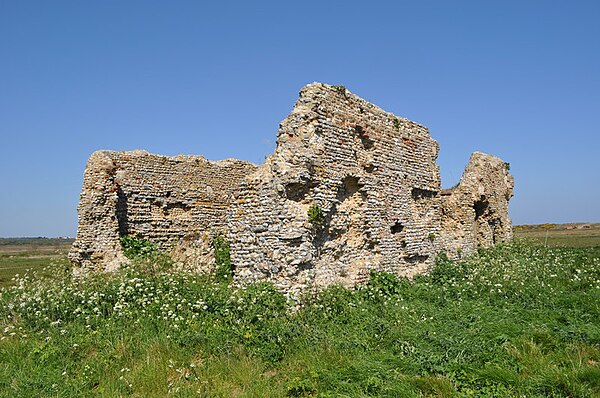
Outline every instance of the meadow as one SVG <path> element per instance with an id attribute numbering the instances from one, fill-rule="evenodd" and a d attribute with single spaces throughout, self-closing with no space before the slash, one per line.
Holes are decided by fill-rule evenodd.
<path id="1" fill-rule="evenodd" d="M 596 247 L 600 246 L 600 223 L 580 223 L 576 224 L 555 224 L 525 225 L 514 227 L 514 235 L 518 238 L 530 240 L 546 246 L 555 247 Z"/>
<path id="2" fill-rule="evenodd" d="M 0 397 L 31 396 L 252 397 L 600 397 L 600 244 L 583 247 L 544 246 L 538 242 L 520 240 L 483 250 L 456 263 L 440 255 L 431 273 L 409 281 L 384 273 L 373 273 L 369 284 L 352 290 L 334 286 L 316 295 L 306 295 L 299 306 L 264 282 L 241 289 L 224 279 L 171 270 L 167 257 L 151 250 L 146 255 L 133 257 L 132 265 L 119 272 L 74 279 L 59 258 L 47 263 L 43 275 L 20 275 L 0 291 Z"/>
<path id="3" fill-rule="evenodd" d="M 70 246 L 73 242 L 73 239 L 61 238 L 0 238 L 0 287 L 4 287 L 12 284 L 11 280 L 17 274 L 25 272 L 27 270 L 35 270 L 40 274 L 52 263 L 60 263 L 67 267 L 68 263 L 66 255 Z"/>

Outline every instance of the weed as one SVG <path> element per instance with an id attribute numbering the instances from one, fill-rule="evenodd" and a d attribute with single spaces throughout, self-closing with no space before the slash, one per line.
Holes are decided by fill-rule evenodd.
<path id="1" fill-rule="evenodd" d="M 303 397 L 314 396 L 317 390 L 315 385 L 313 381 L 309 379 L 302 379 L 297 377 L 288 383 L 287 388 L 287 396 L 292 397 Z"/>
<path id="2" fill-rule="evenodd" d="M 218 234 L 213 238 L 212 245 L 214 250 L 215 266 L 215 277 L 218 281 L 222 281 L 229 282 L 232 278 L 233 272 L 230 255 L 230 244 L 222 234 Z"/>
<path id="3" fill-rule="evenodd" d="M 395 129 L 399 131 L 401 126 L 400 123 L 399 119 L 397 118 L 393 118 L 392 122 Z"/>
<path id="4" fill-rule="evenodd" d="M 129 235 L 125 235 L 120 237 L 120 241 L 123 252 L 128 259 L 133 259 L 152 254 L 159 251 L 158 246 L 154 243 L 144 239 Z"/>
<path id="5" fill-rule="evenodd" d="M 315 228 L 319 228 L 323 226 L 325 222 L 325 216 L 321 208 L 318 204 L 314 203 L 310 206 L 310 207 L 308 211 L 308 220 Z"/>
<path id="6" fill-rule="evenodd" d="M 345 86 L 341 85 L 333 85 L 332 88 L 339 94 L 345 96 L 347 91 Z"/>

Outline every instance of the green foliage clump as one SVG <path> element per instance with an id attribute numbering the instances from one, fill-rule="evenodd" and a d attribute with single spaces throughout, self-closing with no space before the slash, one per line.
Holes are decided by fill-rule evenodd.
<path id="1" fill-rule="evenodd" d="M 298 377 L 297 376 L 287 384 L 287 396 L 292 397 L 305 397 L 314 396 L 317 391 L 315 384 L 311 379 L 305 379 Z"/>
<path id="2" fill-rule="evenodd" d="M 370 274 L 370 278 L 365 290 L 369 292 L 372 297 L 383 297 L 385 298 L 399 295 L 402 290 L 402 281 L 395 275 L 390 273 L 371 271 Z"/>
<path id="3" fill-rule="evenodd" d="M 233 271 L 231 262 L 230 251 L 231 251 L 229 242 L 226 239 L 222 234 L 218 234 L 213 238 L 212 245 L 214 250 L 215 266 L 215 278 L 219 281 L 223 281 L 227 282 L 231 281 L 233 275 Z"/>
<path id="4" fill-rule="evenodd" d="M 160 249 L 158 245 L 150 241 L 129 235 L 125 235 L 120 237 L 121 246 L 126 257 L 131 260 L 131 266 L 145 273 L 152 274 L 170 269 L 172 267 L 173 263 L 172 259 Z"/>
<path id="5" fill-rule="evenodd" d="M 430 233 L 428 234 L 428 238 L 431 242 L 435 241 L 436 237 L 436 234 L 434 233 Z"/>
<path id="6" fill-rule="evenodd" d="M 510 171 L 510 163 L 506 162 L 504 164 L 505 169 L 508 171 Z"/>
<path id="7" fill-rule="evenodd" d="M 120 237 L 121 246 L 126 257 L 133 260 L 133 259 L 149 255 L 155 253 L 159 251 L 158 246 L 154 243 L 145 239 L 144 239 L 129 235 L 125 235 Z"/>
<path id="8" fill-rule="evenodd" d="M 314 227 L 319 228 L 323 226 L 325 222 L 325 216 L 321 208 L 318 204 L 314 203 L 310 206 L 310 207 L 308 211 L 308 220 Z"/>
<path id="9" fill-rule="evenodd" d="M 392 122 L 394 127 L 396 130 L 400 130 L 400 123 L 399 119 L 395 118 L 393 118 Z"/>

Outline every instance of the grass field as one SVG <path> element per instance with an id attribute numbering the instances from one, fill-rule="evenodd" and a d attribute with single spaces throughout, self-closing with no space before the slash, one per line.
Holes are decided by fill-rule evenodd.
<path id="1" fill-rule="evenodd" d="M 585 224 L 553 224 L 535 225 L 517 226 L 514 233 L 515 237 L 520 238 L 530 239 L 542 244 L 552 247 L 600 247 L 600 223 L 589 223 Z"/>
<path id="2" fill-rule="evenodd" d="M 13 238 L 7 239 L 0 239 L 0 287 L 11 285 L 11 279 L 17 274 L 22 274 L 27 270 L 32 270 L 41 271 L 46 268 L 51 264 L 61 264 L 67 267 L 67 262 L 66 255 L 73 240 L 56 238 L 52 239 L 42 238 Z"/>
<path id="3" fill-rule="evenodd" d="M 482 251 L 458 263 L 440 257 L 432 273 L 409 282 L 384 273 L 374 273 L 369 284 L 354 291 L 335 286 L 316 296 L 305 297 L 303 305 L 292 310 L 289 301 L 266 283 L 239 289 L 193 274 L 177 272 L 142 272 L 143 259 L 134 261 L 134 266 L 113 274 L 94 275 L 74 281 L 60 264 L 49 267 L 44 278 L 25 276 L 0 292 L 0 397 L 52 396 L 235 397 L 600 397 L 600 246 L 568 248 L 517 242 Z"/>

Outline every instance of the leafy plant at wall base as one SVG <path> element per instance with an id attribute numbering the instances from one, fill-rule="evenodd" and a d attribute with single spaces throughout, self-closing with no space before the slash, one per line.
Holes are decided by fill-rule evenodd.
<path id="1" fill-rule="evenodd" d="M 126 257 L 132 260 L 136 258 L 145 256 L 159 251 L 158 247 L 156 244 L 145 239 L 139 238 L 129 235 L 125 235 L 120 237 L 121 246 Z"/>
<path id="2" fill-rule="evenodd" d="M 402 282 L 395 274 L 384 272 L 380 272 L 372 270 L 370 272 L 370 278 L 366 286 L 369 291 L 378 293 L 378 296 L 385 297 L 389 297 L 400 294 L 402 287 Z"/>
<path id="3" fill-rule="evenodd" d="M 324 213 L 318 204 L 312 204 L 308 211 L 308 219 L 311 224 L 315 227 L 320 227 L 324 225 L 325 219 Z"/>
<path id="4" fill-rule="evenodd" d="M 230 254 L 230 245 L 223 235 L 219 234 L 214 237 L 212 244 L 214 250 L 215 266 L 215 276 L 218 281 L 230 281 L 232 278 L 232 270 Z"/>

